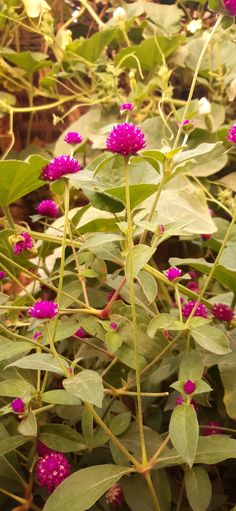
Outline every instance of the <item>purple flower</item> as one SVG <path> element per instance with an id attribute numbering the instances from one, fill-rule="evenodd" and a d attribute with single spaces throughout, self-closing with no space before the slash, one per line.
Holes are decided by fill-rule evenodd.
<path id="1" fill-rule="evenodd" d="M 210 234 L 201 234 L 201 238 L 203 241 L 211 239 L 212 235 Z"/>
<path id="2" fill-rule="evenodd" d="M 124 495 L 123 490 L 120 484 L 114 484 L 107 492 L 105 496 L 106 502 L 108 504 L 109 504 L 114 507 L 121 506 L 123 506 L 122 505 L 124 501 Z"/>
<path id="3" fill-rule="evenodd" d="M 46 455 L 37 462 L 36 469 L 36 475 L 39 483 L 41 487 L 46 487 L 49 493 L 52 493 L 55 489 L 55 488 L 61 484 L 61 482 L 69 476 L 72 468 L 68 460 L 64 454 L 56 452 L 51 453 Z"/>
<path id="4" fill-rule="evenodd" d="M 53 453 L 57 452 L 46 446 L 43 442 L 39 441 L 38 440 L 37 447 L 37 451 L 40 457 L 43 457 L 52 453 Z"/>
<path id="5" fill-rule="evenodd" d="M 128 102 L 126 103 L 124 103 L 120 105 L 120 110 L 123 111 L 132 111 L 134 108 L 134 104 L 130 102 L 130 103 Z"/>
<path id="6" fill-rule="evenodd" d="M 160 225 L 159 227 L 161 234 L 164 234 L 165 233 L 165 229 L 164 225 Z"/>
<path id="7" fill-rule="evenodd" d="M 51 301 L 38 301 L 34 303 L 34 304 L 29 310 L 29 315 L 32 317 L 39 319 L 51 319 L 55 317 L 57 315 L 58 311 L 58 304 L 56 304 Z"/>
<path id="8" fill-rule="evenodd" d="M 231 126 L 231 127 L 228 131 L 227 136 L 227 140 L 232 143 L 235 144 L 236 144 L 236 124 L 235 124 Z M 228 0 L 228 4 L 234 4 L 234 8 L 235 14 L 234 14 L 236 17 L 236 4 L 235 0 Z M 226 0 L 225 3 L 226 5 Z"/>
<path id="9" fill-rule="evenodd" d="M 30 236 L 28 232 L 23 232 L 18 236 L 17 234 L 17 240 L 19 237 L 19 241 L 16 241 L 16 243 L 14 243 L 13 248 L 14 254 L 18 255 L 23 252 L 28 250 L 28 251 L 32 249 L 33 247 L 33 240 L 31 236 Z"/>
<path id="10" fill-rule="evenodd" d="M 170 267 L 169 269 L 164 272 L 165 276 L 167 277 L 169 281 L 172 281 L 182 276 L 182 270 L 176 267 Z"/>
<path id="11" fill-rule="evenodd" d="M 74 145 L 81 144 L 83 140 L 83 137 L 77 132 L 69 132 L 65 135 L 64 140 L 65 142 L 71 145 Z"/>
<path id="12" fill-rule="evenodd" d="M 36 340 L 43 335 L 41 332 L 38 331 L 34 333 L 33 338 L 35 340 Z"/>
<path id="13" fill-rule="evenodd" d="M 189 126 L 187 125 L 192 124 L 193 125 L 194 124 L 192 120 L 186 119 L 183 121 L 183 126 Z M 178 127 L 180 127 L 181 123 L 178 123 Z"/>
<path id="14" fill-rule="evenodd" d="M 83 338 L 87 337 L 87 334 L 85 330 L 82 327 L 80 328 L 75 332 L 75 336 L 81 338 Z"/>
<path id="15" fill-rule="evenodd" d="M 199 290 L 199 286 L 198 282 L 194 281 L 190 281 L 192 282 L 188 282 L 187 287 L 187 288 L 196 292 L 200 291 Z"/>
<path id="16" fill-rule="evenodd" d="M 111 321 L 110 326 L 113 330 L 117 330 L 118 328 L 118 326 L 116 322 L 112 322 Z"/>
<path id="17" fill-rule="evenodd" d="M 221 321 L 225 321 L 229 322 L 233 319 L 234 315 L 234 311 L 227 305 L 222 303 L 218 303 L 213 306 L 212 313 L 215 317 L 216 318 Z"/>
<path id="18" fill-rule="evenodd" d="M 184 387 L 184 390 L 187 395 L 191 394 L 195 391 L 196 387 L 195 383 L 192 381 L 191 380 L 187 380 L 184 384 L 183 389 Z"/>
<path id="19" fill-rule="evenodd" d="M 64 155 L 56 157 L 47 165 L 42 169 L 41 179 L 48 181 L 55 181 L 68 174 L 73 174 L 81 170 L 81 166 L 76 159 L 70 156 Z"/>
<path id="20" fill-rule="evenodd" d="M 18 397 L 11 402 L 11 406 L 12 410 L 16 413 L 23 413 L 25 408 L 25 405 L 22 399 Z"/>
<path id="21" fill-rule="evenodd" d="M 0 271 L 0 280 L 4 279 L 6 276 L 6 272 L 4 271 Z"/>
<path id="22" fill-rule="evenodd" d="M 109 292 L 107 296 L 108 303 L 111 299 L 112 299 L 115 293 L 115 290 L 114 290 L 110 292 Z M 118 294 L 116 298 L 116 300 L 122 300 L 121 296 Z"/>
<path id="23" fill-rule="evenodd" d="M 183 397 L 184 396 L 179 396 L 176 398 L 175 405 L 176 406 L 181 405 L 185 403 L 185 401 Z M 191 399 L 190 403 L 195 409 L 195 411 L 197 407 L 196 405 L 196 401 L 193 399 Z"/>
<path id="24" fill-rule="evenodd" d="M 36 210 L 38 214 L 52 218 L 55 218 L 59 216 L 60 212 L 60 210 L 56 203 L 54 201 L 45 199 L 47 200 L 45 200 L 42 201 L 37 205 Z"/>
<path id="25" fill-rule="evenodd" d="M 196 272 L 192 271 L 189 271 L 188 273 L 192 280 L 193 279 L 197 279 L 198 276 L 197 276 Z"/>
<path id="26" fill-rule="evenodd" d="M 222 434 L 222 430 L 217 426 L 220 426 L 220 423 L 217 421 L 211 421 L 207 423 L 207 427 L 204 428 L 203 431 L 204 436 L 216 435 L 217 434 Z"/>
<path id="27" fill-rule="evenodd" d="M 194 300 L 188 300 L 182 307 L 182 312 L 184 317 L 188 318 L 190 315 L 196 304 L 196 301 Z M 206 308 L 203 304 L 200 303 L 196 308 L 196 309 L 194 312 L 193 316 L 199 316 L 205 318 L 207 317 L 208 313 L 207 309 Z"/>
<path id="28" fill-rule="evenodd" d="M 146 146 L 146 143 L 144 134 L 140 128 L 131 123 L 125 122 L 126 123 L 121 123 L 114 126 L 108 136 L 106 143 L 106 148 L 112 152 L 121 154 L 125 156 L 135 154 Z"/>

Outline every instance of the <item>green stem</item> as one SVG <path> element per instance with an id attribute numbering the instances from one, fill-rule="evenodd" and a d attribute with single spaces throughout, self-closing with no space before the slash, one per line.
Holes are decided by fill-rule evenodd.
<path id="1" fill-rule="evenodd" d="M 2 207 L 3 212 L 5 217 L 6 217 L 8 224 L 11 229 L 15 230 L 15 224 L 13 218 L 11 214 L 10 209 L 9 207 Z"/>
<path id="2" fill-rule="evenodd" d="M 142 457 L 142 463 L 144 466 L 147 462 L 147 458 L 145 442 L 142 412 L 141 384 L 140 379 L 139 352 L 139 345 L 137 329 L 137 322 L 135 302 L 134 276 L 133 259 L 133 236 L 132 234 L 133 230 L 132 225 L 131 206 L 130 202 L 129 179 L 129 161 L 126 157 L 124 158 L 125 164 L 125 187 L 126 203 L 127 219 L 128 227 L 127 236 L 129 259 L 129 270 L 130 276 L 129 280 L 130 294 L 130 301 L 132 313 L 133 325 L 133 334 L 135 357 L 136 384 L 137 388 L 137 402 L 138 422 L 140 438 Z"/>
<path id="3" fill-rule="evenodd" d="M 90 4 L 87 0 L 80 0 L 80 2 L 84 7 L 90 14 L 97 23 L 100 28 L 104 26 L 104 24 L 103 22 L 98 16 Z"/>
<path id="4" fill-rule="evenodd" d="M 152 481 L 150 472 L 147 472 L 145 476 L 145 477 L 149 490 L 153 503 L 154 508 L 152 509 L 155 511 L 161 511 L 160 503 L 159 503 L 154 486 Z"/>
<path id="5" fill-rule="evenodd" d="M 188 97 L 187 102 L 185 106 L 182 118 L 176 137 L 173 147 L 174 150 L 178 145 L 180 137 L 182 132 L 183 126 L 184 121 L 187 117 L 188 112 L 191 100 L 192 100 L 193 95 L 197 80 L 198 74 L 200 70 L 203 59 L 207 49 L 214 35 L 222 20 L 224 16 L 223 14 L 220 14 L 214 26 L 208 36 L 200 54 L 193 78 Z"/>

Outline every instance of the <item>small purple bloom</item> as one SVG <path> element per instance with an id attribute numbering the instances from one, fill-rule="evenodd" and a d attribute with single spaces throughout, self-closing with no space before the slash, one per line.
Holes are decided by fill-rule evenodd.
<path id="1" fill-rule="evenodd" d="M 232 143 L 235 144 L 236 144 L 236 124 L 235 124 L 231 126 L 231 127 L 228 131 L 227 136 L 227 140 Z M 236 17 L 236 4 L 235 0 L 230 0 L 228 1 L 229 5 L 230 3 L 232 4 L 234 3 L 235 14 L 234 14 Z"/>
<path id="2" fill-rule="evenodd" d="M 29 310 L 29 315 L 32 317 L 39 319 L 51 319 L 55 317 L 57 315 L 58 311 L 58 304 L 56 304 L 51 301 L 38 301 L 34 303 L 34 304 Z"/>
<path id="3" fill-rule="evenodd" d="M 170 267 L 169 269 L 164 272 L 165 276 L 167 277 L 169 281 L 172 281 L 182 276 L 182 270 L 176 267 Z"/>
<path id="4" fill-rule="evenodd" d="M 134 108 L 134 104 L 130 102 L 130 103 L 128 102 L 126 103 L 124 103 L 120 105 L 120 110 L 123 111 L 132 111 Z"/>
<path id="5" fill-rule="evenodd" d="M 121 507 L 124 501 L 124 495 L 123 490 L 121 485 L 117 483 L 118 484 L 115 484 L 107 491 L 105 497 L 107 505 L 108 504 L 109 504 L 114 507 Z"/>
<path id="6" fill-rule="evenodd" d="M 25 405 L 22 399 L 18 397 L 11 402 L 11 406 L 12 410 L 16 413 L 23 413 L 25 408 Z"/>
<path id="7" fill-rule="evenodd" d="M 187 380 L 184 384 L 183 389 L 184 387 L 184 390 L 187 395 L 191 394 L 196 390 L 196 386 L 194 382 L 190 380 Z"/>
<path id="8" fill-rule="evenodd" d="M 183 397 L 184 396 L 179 396 L 176 398 L 175 405 L 176 406 L 181 405 L 185 403 L 185 401 Z M 196 401 L 193 399 L 191 399 L 190 403 L 195 409 L 195 411 L 197 407 L 196 405 Z"/>
<path id="9" fill-rule="evenodd" d="M 39 441 L 38 440 L 37 447 L 37 451 L 40 457 L 43 457 L 52 453 L 53 453 L 57 452 L 46 446 L 43 442 Z"/>
<path id="10" fill-rule="evenodd" d="M 109 292 L 107 296 L 108 303 L 111 299 L 112 299 L 115 293 L 115 290 L 114 290 L 110 292 Z M 116 300 L 122 300 L 121 296 L 118 294 L 116 298 Z"/>
<path id="11" fill-rule="evenodd" d="M 199 285 L 197 281 L 191 281 L 187 283 L 187 288 L 194 291 L 194 292 L 198 292 L 199 290 Z"/>
<path id="12" fill-rule="evenodd" d="M 56 218 L 59 216 L 60 212 L 60 210 L 56 203 L 54 201 L 46 199 L 42 201 L 37 205 L 36 210 L 38 214 L 52 218 Z"/>
<path id="13" fill-rule="evenodd" d="M 14 242 L 13 248 L 14 254 L 18 255 L 23 252 L 31 250 L 33 247 L 33 240 L 31 236 L 30 236 L 28 232 L 23 232 L 18 236 L 17 234 L 17 238 L 19 238 L 19 242 L 18 240 L 15 244 Z"/>
<path id="14" fill-rule="evenodd" d="M 192 124 L 193 125 L 194 124 L 192 120 L 186 119 L 183 121 L 183 126 L 188 126 L 186 125 Z M 178 123 L 178 127 L 180 127 L 181 123 Z"/>
<path id="15" fill-rule="evenodd" d="M 182 312 L 184 317 L 188 318 L 192 312 L 196 304 L 196 301 L 194 300 L 188 300 L 182 307 Z M 208 312 L 205 306 L 204 305 L 200 303 L 196 308 L 196 309 L 194 312 L 193 316 L 199 316 L 205 318 L 207 317 L 208 313 Z"/>
<path id="16" fill-rule="evenodd" d="M 215 317 L 216 318 L 221 321 L 225 321 L 230 322 L 234 317 L 234 311 L 227 305 L 222 303 L 218 303 L 213 306 L 212 313 Z"/>
<path id="17" fill-rule="evenodd" d="M 118 326 L 116 322 L 112 322 L 111 321 L 110 326 L 113 330 L 117 330 L 118 328 Z"/>
<path id="18" fill-rule="evenodd" d="M 6 272 L 4 271 L 0 271 L 0 280 L 4 279 L 6 276 Z"/>
<path id="19" fill-rule="evenodd" d="M 69 132 L 65 135 L 64 140 L 65 142 L 71 145 L 74 145 L 81 144 L 83 140 L 83 137 L 77 132 Z"/>
<path id="20" fill-rule="evenodd" d="M 38 331 L 34 333 L 33 339 L 36 340 L 43 335 L 41 332 Z"/>
<path id="21" fill-rule="evenodd" d="M 65 455 L 61 453 L 55 452 L 46 455 L 42 458 L 38 460 L 36 467 L 36 475 L 39 483 L 41 487 L 46 487 L 49 493 L 52 493 L 55 489 L 58 486 L 70 475 L 72 467 Z"/>
<path id="22" fill-rule="evenodd" d="M 75 332 L 75 336 L 81 338 L 83 338 L 87 337 L 87 334 L 85 330 L 82 327 L 80 328 Z"/>
<path id="23" fill-rule="evenodd" d="M 109 151 L 127 156 L 130 155 L 135 154 L 146 146 L 145 136 L 140 128 L 131 123 L 125 122 L 126 123 L 121 123 L 114 126 L 108 136 L 106 142 L 106 146 Z"/>
<path id="24" fill-rule="evenodd" d="M 81 166 L 76 159 L 70 156 L 64 155 L 56 157 L 47 165 L 42 169 L 41 179 L 48 181 L 55 181 L 68 174 L 72 174 L 76 173 L 81 170 Z"/>
<path id="25" fill-rule="evenodd" d="M 203 234 L 202 233 L 201 238 L 203 241 L 211 239 L 212 235 L 210 234 Z"/>
<path id="26" fill-rule="evenodd" d="M 165 233 L 165 229 L 164 225 L 161 225 L 159 226 L 161 234 L 164 234 Z"/>
<path id="27" fill-rule="evenodd" d="M 207 427 L 204 428 L 203 431 L 204 436 L 209 436 L 218 434 L 222 434 L 222 430 L 217 426 L 220 426 L 220 423 L 217 421 L 211 421 L 207 423 Z"/>

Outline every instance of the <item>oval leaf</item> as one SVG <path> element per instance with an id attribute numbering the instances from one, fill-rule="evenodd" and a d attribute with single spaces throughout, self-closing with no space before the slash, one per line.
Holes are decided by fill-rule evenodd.
<path id="1" fill-rule="evenodd" d="M 211 500 L 212 492 L 211 484 L 209 478 L 207 471 L 201 466 L 197 466 L 186 471 L 184 480 L 185 484 L 186 492 L 190 505 L 193 511 L 205 511 L 208 507 Z"/>
<path id="2" fill-rule="evenodd" d="M 199 427 L 197 419 L 196 413 L 193 406 L 185 404 L 178 406 L 173 410 L 170 422 L 169 431 L 171 440 L 175 448 L 182 457 L 185 462 L 191 467 L 192 467 L 195 457 L 198 439 L 199 431 Z"/>
<path id="3" fill-rule="evenodd" d="M 216 354 L 223 355 L 232 351 L 229 347 L 229 343 L 227 338 L 222 331 L 215 327 L 209 325 L 205 325 L 197 328 L 192 328 L 191 331 L 192 336 L 196 342 L 196 343 L 207 350 Z"/>
<path id="4" fill-rule="evenodd" d="M 82 372 L 71 378 L 63 381 L 63 385 L 66 390 L 72 395 L 81 399 L 84 401 L 91 403 L 101 408 L 104 395 L 104 391 L 103 386 L 102 379 L 100 375 L 94 371 L 90 370 L 83 370 Z"/>

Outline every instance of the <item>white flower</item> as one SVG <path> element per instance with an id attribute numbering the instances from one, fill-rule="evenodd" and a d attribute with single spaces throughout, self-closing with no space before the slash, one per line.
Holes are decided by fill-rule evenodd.
<path id="1" fill-rule="evenodd" d="M 27 16 L 31 18 L 37 18 L 41 16 L 43 14 L 51 9 L 47 2 L 44 0 L 23 0 L 23 2 Z"/>
<path id="2" fill-rule="evenodd" d="M 198 30 L 200 30 L 201 29 L 203 24 L 201 19 L 194 19 L 189 22 L 187 26 L 187 31 L 193 34 Z"/>
<path id="3" fill-rule="evenodd" d="M 211 113 L 211 103 L 208 101 L 206 97 L 203 97 L 199 100 L 198 105 L 198 111 L 200 115 L 207 115 Z"/>
<path id="4" fill-rule="evenodd" d="M 117 7 L 113 13 L 113 19 L 117 21 L 125 21 L 126 19 L 126 12 L 124 8 L 122 7 L 118 7 L 118 9 Z"/>

